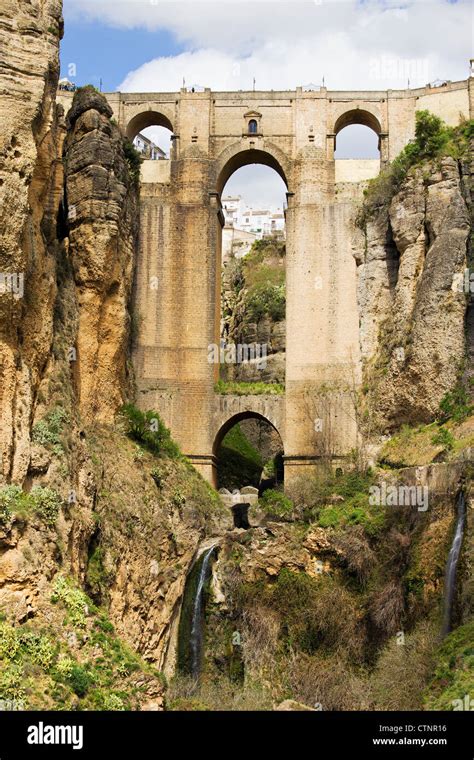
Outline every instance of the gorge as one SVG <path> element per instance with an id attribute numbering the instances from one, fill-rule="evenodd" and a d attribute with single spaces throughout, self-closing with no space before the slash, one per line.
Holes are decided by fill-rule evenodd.
<path id="1" fill-rule="evenodd" d="M 5 60 L 0 67 L 0 276 L 22 276 L 23 290 L 0 287 L 0 696 L 31 710 L 274 710 L 286 700 L 326 710 L 450 710 L 472 690 L 474 394 L 472 364 L 474 340 L 471 279 L 474 157 L 474 77 L 437 88 L 382 91 L 284 91 L 101 93 L 88 84 L 71 93 L 58 89 L 62 12 L 60 0 L 7 0 L 0 36 Z M 233 171 L 254 162 L 274 168 L 287 184 L 286 244 L 271 238 L 255 243 L 232 278 L 221 271 L 222 190 Z M 225 379 L 207 354 L 221 339 L 221 284 L 232 342 L 272 344 L 263 378 L 253 365 L 232 367 Z M 337 135 L 348 123 L 363 123 L 379 136 L 380 172 L 364 164 L 339 166 L 333 155 Z M 151 124 L 171 125 L 175 135 L 169 160 L 142 161 L 129 139 Z M 217 487 L 260 489 L 238 526 Z M 430 496 L 421 506 L 397 498 L 406 487 Z M 393 503 L 371 503 L 372 487 L 398 495 Z M 261 265 L 272 297 L 259 302 Z"/>

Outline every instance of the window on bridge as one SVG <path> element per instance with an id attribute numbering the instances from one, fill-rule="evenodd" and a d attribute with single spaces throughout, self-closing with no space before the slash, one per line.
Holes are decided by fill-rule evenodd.
<path id="1" fill-rule="evenodd" d="M 225 222 L 222 232 L 222 245 L 219 378 L 221 391 L 246 393 L 282 391 L 285 373 L 285 324 L 286 306 L 285 283 L 286 240 L 284 211 L 286 195 L 286 185 L 276 171 L 268 166 L 252 164 L 240 167 L 231 176 L 223 188 L 221 199 Z M 242 383 L 252 384 L 242 389 Z"/>
<path id="2" fill-rule="evenodd" d="M 283 448 L 281 439 L 279 434 L 271 424 L 264 419 L 242 419 L 229 429 L 217 449 L 217 466 L 218 488 L 225 488 L 231 491 L 248 486 L 252 486 L 258 489 L 260 495 L 268 489 L 281 490 L 283 483 Z"/>

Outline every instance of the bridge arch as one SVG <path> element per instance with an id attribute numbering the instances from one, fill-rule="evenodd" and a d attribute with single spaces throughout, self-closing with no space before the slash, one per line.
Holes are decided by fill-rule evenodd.
<path id="1" fill-rule="evenodd" d="M 336 181 L 359 181 L 371 178 L 379 173 L 381 164 L 387 157 L 388 142 L 382 126 L 381 117 L 369 109 L 359 108 L 350 108 L 338 115 L 335 120 L 332 133 L 328 133 L 328 158 L 337 160 L 340 168 L 336 168 Z M 349 175 L 344 168 L 344 159 L 361 160 L 359 164 L 349 165 Z M 344 131 L 339 140 L 338 135 Z M 367 164 L 367 160 L 371 160 L 371 164 Z"/>
<path id="2" fill-rule="evenodd" d="M 282 443 L 282 450 L 283 448 L 283 437 L 282 433 L 274 423 L 265 415 L 259 412 L 249 410 L 245 410 L 234 414 L 221 424 L 214 436 L 213 449 L 213 455 L 216 456 L 224 438 L 229 431 L 237 424 L 242 421 L 250 419 L 256 419 L 264 422 L 271 426 L 278 434 Z"/>
<path id="3" fill-rule="evenodd" d="M 373 130 L 379 137 L 383 129 L 382 128 L 379 119 L 374 114 L 367 110 L 356 108 L 343 113 L 336 119 L 333 131 L 336 136 L 343 129 L 348 126 L 356 124 L 366 126 Z"/>
<path id="4" fill-rule="evenodd" d="M 214 436 L 212 455 L 213 463 L 213 482 L 216 487 L 232 488 L 252 485 L 263 490 L 274 487 L 275 483 L 282 483 L 284 479 L 284 441 L 282 429 L 275 420 L 271 419 L 272 415 L 263 413 L 250 408 L 245 403 L 246 409 L 228 416 L 221 424 Z M 237 425 L 248 420 L 257 420 L 264 423 L 264 427 L 260 429 L 258 444 L 253 440 L 252 444 L 262 455 L 264 450 L 260 448 L 262 441 L 259 437 L 263 433 L 267 446 L 270 439 L 267 437 L 270 430 L 276 433 L 275 437 L 271 436 L 273 451 L 271 455 L 274 463 L 274 474 L 264 476 L 264 465 L 268 458 L 268 452 L 264 462 L 263 456 L 261 466 L 252 464 L 250 478 L 244 458 L 240 463 L 233 461 L 240 456 L 232 446 L 226 450 L 220 447 L 224 444 L 226 435 Z M 241 432 L 244 436 L 249 434 L 244 428 Z M 228 462 L 234 462 L 228 471 Z"/>
<path id="5" fill-rule="evenodd" d="M 174 131 L 173 126 L 169 118 L 164 114 L 158 111 L 152 110 L 146 110 L 138 113 L 129 120 L 126 126 L 126 135 L 131 141 L 141 132 L 145 129 L 151 126 L 155 126 L 164 127 L 172 132 Z"/>
<path id="6" fill-rule="evenodd" d="M 245 146 L 240 142 L 226 148 L 220 155 L 216 161 L 215 180 L 216 190 L 220 196 L 227 182 L 230 178 L 238 169 L 251 164 L 258 164 L 267 166 L 275 170 L 283 180 L 288 190 L 291 182 L 291 171 L 290 160 L 281 149 L 276 146 L 265 143 L 264 148 L 249 148 Z"/>

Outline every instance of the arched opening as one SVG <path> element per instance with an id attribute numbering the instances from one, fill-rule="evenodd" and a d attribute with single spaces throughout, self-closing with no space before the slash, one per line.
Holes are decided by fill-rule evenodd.
<path id="1" fill-rule="evenodd" d="M 285 208 L 287 187 L 283 168 L 270 153 L 249 149 L 231 158 L 222 170 L 218 183 L 223 213 L 224 226 L 219 228 L 220 277 L 217 283 L 219 307 L 216 322 L 217 340 L 221 349 L 216 375 L 219 391 L 243 393 L 243 389 L 228 386 L 246 384 L 245 393 L 253 394 L 253 384 L 259 384 L 259 393 L 274 391 L 275 387 L 266 389 L 261 384 L 275 386 L 282 392 L 285 378 L 286 250 Z"/>
<path id="2" fill-rule="evenodd" d="M 161 113 L 153 111 L 147 111 L 136 115 L 131 119 L 127 126 L 126 133 L 127 137 L 132 141 L 135 147 L 142 155 L 144 161 L 152 161 L 169 159 L 171 153 L 173 134 L 173 128 L 169 119 Z"/>
<path id="3" fill-rule="evenodd" d="M 284 480 L 283 457 L 283 444 L 279 432 L 267 418 L 257 413 L 246 412 L 234 416 L 224 424 L 218 433 L 214 445 L 214 454 L 217 460 L 217 487 L 231 491 L 248 486 L 257 488 L 260 495 L 267 489 L 282 489 Z"/>
<path id="4" fill-rule="evenodd" d="M 380 168 L 380 138 L 381 130 L 380 123 L 374 115 L 364 110 L 355 109 L 340 116 L 336 122 L 334 129 L 334 151 L 336 182 L 356 182 L 370 179 L 378 175 Z"/>
<path id="5" fill-rule="evenodd" d="M 252 148 L 245 150 L 239 151 L 229 158 L 222 167 L 217 178 L 217 192 L 221 195 L 225 185 L 233 173 L 244 166 L 255 164 L 267 166 L 273 169 L 279 174 L 288 189 L 288 183 L 284 168 L 279 160 L 270 152 L 258 149 Z"/>

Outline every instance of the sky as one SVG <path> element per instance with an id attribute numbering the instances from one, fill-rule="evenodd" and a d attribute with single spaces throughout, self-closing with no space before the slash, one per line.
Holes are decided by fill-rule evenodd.
<path id="1" fill-rule="evenodd" d="M 257 89 L 293 89 L 298 85 L 324 84 L 331 89 L 395 89 L 420 86 L 437 79 L 459 80 L 468 77 L 468 62 L 473 53 L 473 7 L 470 0 L 293 0 L 255 0 L 251 2 L 188 0 L 64 0 L 65 35 L 61 45 L 61 74 L 80 85 L 91 83 L 105 91 L 177 91 L 184 83 L 220 90 L 252 89 L 254 77 Z M 224 191 L 243 194 L 250 205 L 279 205 L 284 197 L 281 180 L 268 167 L 246 167 L 233 175 Z M 338 158 L 377 156 L 375 136 L 366 128 L 348 129 L 338 135 Z M 155 132 L 156 141 L 163 146 L 162 136 Z"/>

